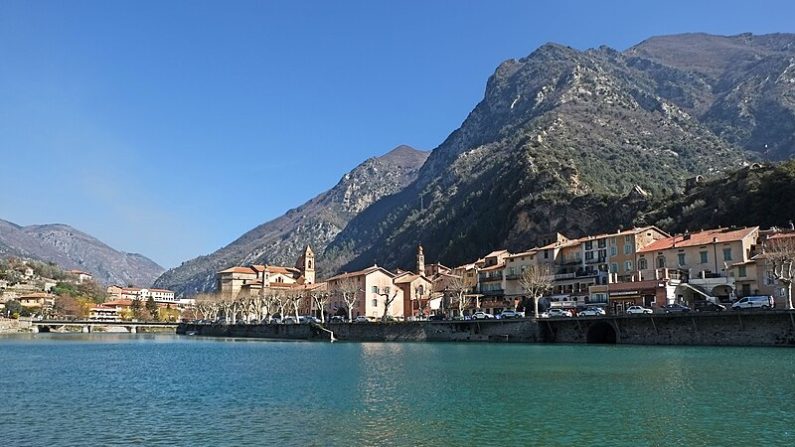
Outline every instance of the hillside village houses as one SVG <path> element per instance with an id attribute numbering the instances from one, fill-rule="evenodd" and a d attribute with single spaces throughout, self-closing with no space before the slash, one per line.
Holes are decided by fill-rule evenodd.
<path id="1" fill-rule="evenodd" d="M 418 247 L 416 271 L 394 271 L 375 265 L 359 271 L 341 273 L 316 284 L 331 298 L 326 313 L 344 315 L 347 309 L 339 290 L 345 280 L 356 282 L 358 297 L 351 314 L 377 318 L 384 316 L 386 298 L 394 298 L 387 312 L 388 317 L 400 320 L 443 314 L 449 317 L 462 317 L 478 310 L 495 315 L 506 309 L 533 312 L 532 297 L 527 296 L 521 282 L 524 271 L 531 266 L 545 273 L 552 286 L 539 301 L 542 309 L 557 307 L 576 310 L 589 306 L 599 306 L 614 314 L 622 314 L 629 306 L 638 305 L 654 308 L 677 302 L 691 305 L 703 300 L 727 304 L 744 296 L 761 294 L 775 296 L 777 308 L 785 308 L 786 291 L 770 274 L 770 264 L 765 260 L 764 243 L 772 238 L 795 237 L 795 230 L 747 228 L 721 228 L 671 235 L 653 225 L 570 239 L 559 233 L 547 238 L 545 245 L 517 253 L 498 249 L 473 262 L 450 268 L 438 263 L 426 265 L 423 247 Z M 218 273 L 219 290 L 222 296 L 236 297 L 243 294 L 262 293 L 263 278 L 267 288 L 304 287 L 310 277 L 314 283 L 314 255 L 308 246 L 295 267 L 265 266 L 232 267 Z M 463 315 L 459 315 L 451 285 L 460 278 L 471 287 L 466 294 L 469 299 Z M 318 312 L 308 301 L 303 307 L 311 312 Z"/>

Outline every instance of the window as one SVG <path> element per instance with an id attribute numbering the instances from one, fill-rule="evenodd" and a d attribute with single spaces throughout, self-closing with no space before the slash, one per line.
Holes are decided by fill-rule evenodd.
<path id="1" fill-rule="evenodd" d="M 647 260 L 644 258 L 640 258 L 638 261 L 638 268 L 642 270 L 647 269 Z"/>
<path id="2" fill-rule="evenodd" d="M 371 289 L 373 293 L 378 293 L 378 287 L 376 286 L 372 286 Z"/>
<path id="3" fill-rule="evenodd" d="M 372 305 L 373 307 L 377 307 L 378 305 L 378 300 L 376 299 L 372 299 Z"/>
<path id="4" fill-rule="evenodd" d="M 686 265 L 685 253 L 678 253 L 677 256 L 679 265 L 682 266 Z"/>
<path id="5" fill-rule="evenodd" d="M 605 293 L 593 293 L 590 299 L 590 303 L 606 303 L 607 301 L 607 294 Z"/>
<path id="6" fill-rule="evenodd" d="M 634 236 L 632 235 L 629 235 L 625 236 L 625 245 L 634 243 Z"/>
<path id="7" fill-rule="evenodd" d="M 591 241 L 586 241 L 585 244 L 585 250 L 592 250 L 593 248 L 593 242 Z"/>
<path id="8" fill-rule="evenodd" d="M 707 251 L 700 251 L 700 262 L 701 264 L 705 264 L 708 263 L 708 255 Z"/>
<path id="9" fill-rule="evenodd" d="M 624 246 L 624 254 L 631 254 L 633 251 L 634 245 L 630 243 L 626 243 Z"/>
<path id="10" fill-rule="evenodd" d="M 633 270 L 633 262 L 631 261 L 626 261 L 625 264 L 625 271 L 627 271 L 628 272 Z"/>
<path id="11" fill-rule="evenodd" d="M 732 258 L 731 248 L 724 248 L 723 251 L 723 256 L 725 261 L 729 261 L 733 259 Z"/>
<path id="12" fill-rule="evenodd" d="M 610 256 L 617 256 L 617 247 L 615 246 L 611 246 L 610 249 Z"/>
<path id="13" fill-rule="evenodd" d="M 607 255 L 607 254 L 605 249 L 601 249 L 599 250 L 598 251 L 598 257 L 600 261 L 604 261 L 606 259 Z"/>
<path id="14" fill-rule="evenodd" d="M 606 246 L 606 239 L 599 239 L 597 242 L 598 249 L 599 248 L 605 248 Z"/>
<path id="15" fill-rule="evenodd" d="M 659 256 L 657 259 L 657 267 L 660 268 L 665 268 L 665 259 L 663 256 Z"/>
<path id="16" fill-rule="evenodd" d="M 738 276 L 741 277 L 746 277 L 747 275 L 746 266 L 742 265 L 743 266 L 739 266 L 738 271 Z"/>
<path id="17" fill-rule="evenodd" d="M 389 294 L 391 290 L 389 286 L 385 286 L 387 287 L 384 287 L 384 293 Z"/>
<path id="18" fill-rule="evenodd" d="M 588 260 L 593 260 L 594 256 L 594 253 L 591 251 L 589 251 L 585 253 L 585 259 Z"/>
<path id="19" fill-rule="evenodd" d="M 544 250 L 544 257 L 546 260 L 549 256 L 549 250 Z"/>
<path id="20" fill-rule="evenodd" d="M 616 263 L 611 263 L 610 266 L 610 272 L 613 273 L 618 273 L 618 264 Z"/>

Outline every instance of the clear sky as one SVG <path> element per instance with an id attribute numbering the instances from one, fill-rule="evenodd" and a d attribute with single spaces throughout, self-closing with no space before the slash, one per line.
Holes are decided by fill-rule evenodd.
<path id="1" fill-rule="evenodd" d="M 430 151 L 459 125 L 482 96 L 486 80 L 501 61 L 525 56 L 543 43 L 552 41 L 584 49 L 604 44 L 622 50 L 654 35 L 699 31 L 717 34 L 795 32 L 795 2 L 789 1 L 507 1 L 143 1 L 0 1 L 0 218 L 20 224 L 67 223 L 121 250 L 143 253 L 167 268 L 222 247 L 247 231 L 333 186 L 343 174 L 364 160 L 404 143 Z"/>

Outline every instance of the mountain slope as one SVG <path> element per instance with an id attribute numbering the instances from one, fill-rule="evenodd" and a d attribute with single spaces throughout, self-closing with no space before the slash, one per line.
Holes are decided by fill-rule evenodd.
<path id="1" fill-rule="evenodd" d="M 795 218 L 795 202 L 787 199 L 795 196 L 795 159 L 778 165 L 753 165 L 705 182 L 684 194 L 669 198 L 663 206 L 650 212 L 644 219 L 646 222 L 664 226 L 673 232 L 696 231 L 707 228 L 736 226 L 787 227 Z"/>
<path id="2" fill-rule="evenodd" d="M 627 55 L 658 63 L 688 73 L 704 86 L 699 93 L 702 100 L 696 107 L 688 108 L 688 112 L 696 114 L 713 132 L 729 142 L 763 154 L 768 159 L 782 160 L 795 156 L 795 34 L 713 36 L 702 34 L 685 34 L 651 38 L 628 50 Z"/>
<path id="3" fill-rule="evenodd" d="M 413 245 L 422 242 L 430 258 L 454 264 L 477 258 L 488 250 L 501 247 L 518 250 L 531 246 L 547 234 L 557 230 L 574 236 L 632 225 L 651 196 L 666 196 L 682 189 L 684 179 L 695 174 L 717 175 L 745 164 L 746 155 L 739 146 L 716 135 L 692 110 L 710 110 L 712 98 L 700 91 L 707 84 L 703 75 L 648 59 L 642 61 L 636 52 L 621 53 L 606 47 L 582 52 L 560 45 L 546 44 L 524 59 L 503 62 L 488 82 L 485 96 L 462 125 L 434 150 L 413 184 L 397 195 L 383 199 L 356 217 L 327 249 L 325 256 L 340 260 L 345 269 L 355 269 L 376 261 L 388 267 L 412 265 Z M 626 196 L 632 191 L 640 192 L 634 200 Z M 681 88 L 671 88 L 672 81 Z"/>
<path id="4" fill-rule="evenodd" d="M 399 146 L 383 156 L 370 158 L 345 175 L 334 187 L 282 216 L 252 229 L 230 244 L 209 255 L 198 257 L 164 273 L 156 282 L 156 286 L 171 288 L 183 294 L 193 294 L 200 291 L 211 290 L 215 284 L 215 273 L 232 265 L 263 263 L 293 265 L 303 248 L 308 244 L 317 252 L 322 252 L 326 246 L 347 224 L 353 217 L 382 197 L 395 193 L 415 179 L 419 168 L 426 160 L 428 153 L 405 146 Z M 337 265 L 330 265 L 327 259 L 317 259 L 317 267 L 320 274 L 333 272 Z"/>
<path id="5" fill-rule="evenodd" d="M 91 273 L 97 281 L 106 284 L 132 284 L 140 286 L 149 286 L 165 270 L 149 259 L 139 254 L 119 252 L 98 240 L 67 225 L 60 224 L 21 226 L 0 219 L 0 256 L 15 256 L 53 262 L 65 269 L 79 269 Z"/>

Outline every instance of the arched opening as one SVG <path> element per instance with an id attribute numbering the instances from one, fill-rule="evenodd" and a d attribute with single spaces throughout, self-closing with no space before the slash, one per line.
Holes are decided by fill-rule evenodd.
<path id="1" fill-rule="evenodd" d="M 588 344 L 616 344 L 617 342 L 616 332 L 612 325 L 606 322 L 597 322 L 588 329 L 586 340 Z"/>

